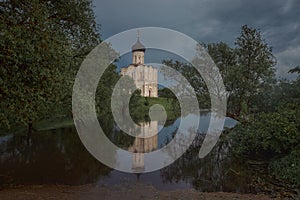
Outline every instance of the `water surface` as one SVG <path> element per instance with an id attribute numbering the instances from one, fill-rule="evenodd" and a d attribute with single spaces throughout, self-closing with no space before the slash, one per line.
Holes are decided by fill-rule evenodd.
<path id="1" fill-rule="evenodd" d="M 228 146 L 224 144 L 218 144 L 208 156 L 203 159 L 198 159 L 198 153 L 209 124 L 210 113 L 205 113 L 201 115 L 200 126 L 198 130 L 198 135 L 191 146 L 185 154 L 172 164 L 160 170 L 143 174 L 139 173 L 131 174 L 117 171 L 103 165 L 92 156 L 89 153 L 82 144 L 74 127 L 63 128 L 59 129 L 35 132 L 28 142 L 26 134 L 22 134 L 8 135 L 0 137 L 0 182 L 1 186 L 13 184 L 61 184 L 78 185 L 92 183 L 107 187 L 118 184 L 129 184 L 139 182 L 152 185 L 159 189 L 168 190 L 187 188 L 194 188 L 203 191 L 249 192 L 251 189 L 249 185 L 250 173 L 239 173 L 242 169 L 227 157 Z M 142 123 L 147 133 L 147 128 L 161 130 L 157 136 L 150 141 L 137 141 L 135 138 L 127 136 L 118 128 L 110 118 L 100 120 L 103 129 L 108 137 L 116 144 L 122 148 L 137 152 L 143 143 L 143 152 L 149 152 L 162 147 L 170 142 L 175 134 L 180 122 L 179 118 L 173 121 L 169 121 L 164 127 L 158 123 Z M 131 163 L 132 167 L 143 168 L 143 163 L 140 156 L 127 161 Z M 233 127 L 237 121 L 227 118 L 225 124 L 226 127 Z"/>

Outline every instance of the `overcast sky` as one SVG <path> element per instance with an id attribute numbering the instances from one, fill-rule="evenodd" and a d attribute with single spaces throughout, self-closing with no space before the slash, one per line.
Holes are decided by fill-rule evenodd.
<path id="1" fill-rule="evenodd" d="M 274 54 L 277 59 L 277 77 L 291 78 L 296 77 L 287 73 L 288 70 L 300 64 L 300 0 L 191 0 L 94 0 L 97 23 L 101 25 L 101 31 L 102 39 L 106 39 L 111 36 L 118 33 L 129 29 L 141 27 L 163 27 L 179 31 L 187 35 L 200 42 L 208 43 L 223 41 L 234 47 L 234 41 L 240 34 L 241 26 L 246 24 L 252 27 L 260 29 L 264 39 L 273 49 Z"/>

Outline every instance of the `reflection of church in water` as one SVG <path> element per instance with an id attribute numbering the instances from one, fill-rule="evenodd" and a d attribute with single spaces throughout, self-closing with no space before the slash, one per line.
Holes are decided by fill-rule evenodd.
<path id="1" fill-rule="evenodd" d="M 150 121 L 152 122 L 145 123 L 141 123 L 141 132 L 135 139 L 133 145 L 129 147 L 128 151 L 133 152 L 132 164 L 132 168 L 133 172 L 143 172 L 145 168 L 144 157 L 144 153 L 148 153 L 154 151 L 158 148 L 158 121 Z M 139 138 L 143 136 L 147 138 Z M 154 133 L 156 134 L 154 136 L 153 132 Z"/>
<path id="2" fill-rule="evenodd" d="M 144 45 L 140 41 L 140 37 L 138 32 L 138 37 L 136 43 L 132 47 L 132 64 L 126 67 L 121 69 L 121 75 L 127 75 L 132 78 L 137 88 L 141 90 L 141 96 L 148 97 L 158 97 L 158 70 L 152 66 L 148 65 L 145 65 L 144 59 L 146 50 Z M 145 123 L 140 123 L 141 133 L 136 137 L 132 146 L 127 150 L 133 153 L 132 162 L 132 168 L 133 172 L 139 173 L 144 171 L 145 167 L 144 154 L 154 151 L 158 148 L 158 121 L 152 121 Z"/>
<path id="3" fill-rule="evenodd" d="M 128 67 L 124 68 L 121 69 L 121 74 L 130 76 L 133 80 L 137 88 L 141 90 L 141 95 L 147 97 L 157 97 L 158 95 L 158 72 L 156 68 L 144 64 L 145 48 L 145 46 L 140 42 L 140 38 L 138 33 L 138 38 L 136 43 L 132 46 L 132 63 Z"/>

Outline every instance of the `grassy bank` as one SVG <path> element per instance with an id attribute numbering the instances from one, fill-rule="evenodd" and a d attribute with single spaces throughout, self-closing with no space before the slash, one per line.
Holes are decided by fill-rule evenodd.
<path id="1" fill-rule="evenodd" d="M 137 102 L 133 103 L 135 104 L 130 105 L 130 113 L 133 119 L 137 121 L 140 120 L 149 120 L 148 114 L 151 107 L 156 104 L 163 106 L 167 114 L 167 120 L 173 120 L 177 118 L 180 114 L 180 107 L 177 100 L 175 99 L 162 98 L 142 97 L 138 97 Z"/>
<path id="2" fill-rule="evenodd" d="M 158 104 L 162 105 L 165 109 L 167 113 L 167 120 L 173 120 L 177 118 L 179 116 L 180 112 L 180 108 L 176 100 L 172 99 L 164 98 L 156 98 L 142 97 L 138 97 L 137 102 L 132 105 L 130 109 L 132 117 L 137 121 L 140 121 L 149 120 L 148 114 L 150 109 L 152 105 Z M 34 124 L 34 129 L 39 131 L 43 130 L 47 130 L 63 128 L 73 126 L 74 124 L 73 120 L 71 116 L 71 115 L 61 115 L 59 116 L 42 120 L 35 123 Z M 26 132 L 27 128 L 24 126 L 19 125 L 9 131 L 0 131 L 0 135 L 5 135 L 9 133 L 15 133 Z M 101 116 L 97 117 L 101 118 Z"/>

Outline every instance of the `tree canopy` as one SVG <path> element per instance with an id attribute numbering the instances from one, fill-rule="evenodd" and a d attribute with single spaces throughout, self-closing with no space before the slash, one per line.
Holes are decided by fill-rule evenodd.
<path id="1" fill-rule="evenodd" d="M 1 31 L 0 44 L 0 61 L 1 65 L 0 72 L 0 107 L 1 111 L 0 118 L 1 125 L 8 126 L 13 123 L 31 124 L 35 120 L 40 119 L 53 112 L 67 101 L 70 101 L 72 89 L 72 84 L 75 73 L 84 56 L 96 45 L 100 42 L 100 37 L 98 33 L 92 7 L 91 1 L 83 0 L 68 0 L 64 1 L 48 0 L 8 0 L 0 3 L 0 27 Z"/>

